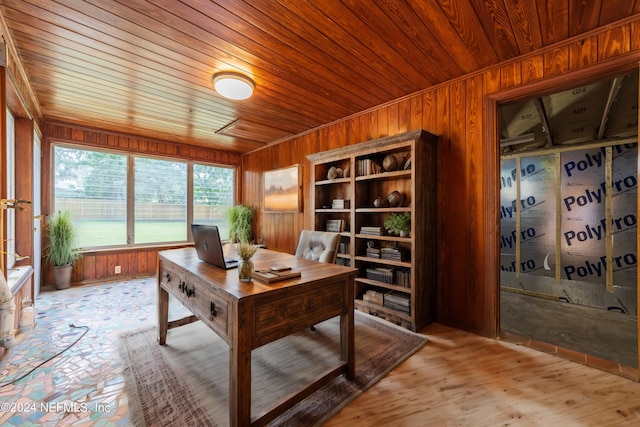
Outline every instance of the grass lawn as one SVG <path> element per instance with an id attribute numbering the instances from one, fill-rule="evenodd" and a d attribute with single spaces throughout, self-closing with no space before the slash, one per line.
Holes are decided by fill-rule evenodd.
<path id="1" fill-rule="evenodd" d="M 76 221 L 78 236 L 78 247 L 85 248 L 100 246 L 117 246 L 126 245 L 127 241 L 126 230 L 126 221 Z M 182 242 L 187 240 L 187 224 L 183 221 L 143 221 L 137 223 L 135 227 L 135 244 L 173 242 Z M 228 227 L 225 223 L 217 224 L 220 228 L 220 233 L 222 238 L 226 238 L 228 234 Z"/>

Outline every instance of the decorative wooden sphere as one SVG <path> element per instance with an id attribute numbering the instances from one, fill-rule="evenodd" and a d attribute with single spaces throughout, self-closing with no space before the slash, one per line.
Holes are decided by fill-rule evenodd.
<path id="1" fill-rule="evenodd" d="M 374 207 L 379 208 L 386 207 L 386 201 L 381 197 L 379 197 L 374 200 Z"/>
<path id="2" fill-rule="evenodd" d="M 402 195 L 401 193 L 397 191 L 393 191 L 387 196 L 387 200 L 389 204 L 390 207 L 397 207 L 401 205 L 402 201 Z"/>
<path id="3" fill-rule="evenodd" d="M 391 154 L 386 156 L 383 160 L 383 167 L 385 171 L 396 171 L 398 168 L 398 162 L 397 158 L 393 155 L 392 156 Z"/>

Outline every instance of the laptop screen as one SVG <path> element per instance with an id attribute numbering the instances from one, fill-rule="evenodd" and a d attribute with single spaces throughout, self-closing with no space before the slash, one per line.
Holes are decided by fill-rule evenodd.
<path id="1" fill-rule="evenodd" d="M 195 248 L 199 259 L 223 269 L 227 269 L 237 267 L 237 260 L 227 258 L 225 259 L 224 255 L 218 227 L 214 225 L 191 224 L 191 228 L 194 240 Z"/>

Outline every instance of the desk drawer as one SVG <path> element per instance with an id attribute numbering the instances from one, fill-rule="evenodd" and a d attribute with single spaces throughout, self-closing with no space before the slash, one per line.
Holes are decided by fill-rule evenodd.
<path id="1" fill-rule="evenodd" d="M 173 270 L 170 265 L 161 263 L 161 282 L 163 287 L 194 314 L 199 319 L 208 324 L 208 326 L 226 341 L 228 337 L 228 322 L 229 302 L 224 295 L 214 291 L 211 285 L 196 276 L 180 271 Z"/>

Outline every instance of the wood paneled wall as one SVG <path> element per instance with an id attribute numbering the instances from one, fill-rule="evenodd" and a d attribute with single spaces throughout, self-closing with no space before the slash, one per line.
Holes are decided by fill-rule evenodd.
<path id="1" fill-rule="evenodd" d="M 640 19 L 612 27 L 604 28 L 538 52 L 447 83 L 345 119 L 282 143 L 250 153 L 243 158 L 244 184 L 242 194 L 243 203 L 257 207 L 257 223 L 259 238 L 271 249 L 293 252 L 300 230 L 314 226 L 310 204 L 311 184 L 307 154 L 420 128 L 439 135 L 438 170 L 438 246 L 437 321 L 488 336 L 496 336 L 499 315 L 497 309 L 499 278 L 499 205 L 497 103 L 544 93 L 557 92 L 590 81 L 634 69 L 640 58 Z M 304 213 L 292 214 L 266 214 L 262 212 L 262 175 L 264 171 L 287 166 L 298 163 L 302 168 Z"/>
<path id="2" fill-rule="evenodd" d="M 51 215 L 51 144 L 55 142 L 71 143 L 82 146 L 114 149 L 124 152 L 130 152 L 226 165 L 240 166 L 242 157 L 236 153 L 210 150 L 205 148 L 105 132 L 100 130 L 76 127 L 57 123 L 46 123 L 44 129 L 42 167 L 42 186 L 43 190 L 42 209 L 43 215 Z M 114 278 L 150 275 L 155 274 L 158 251 L 169 248 L 168 247 L 144 247 L 92 252 L 84 253 L 82 258 L 74 264 L 72 279 L 73 284 L 103 281 Z M 53 273 L 49 266 L 43 265 L 43 286 L 51 286 L 53 282 Z M 114 270 L 115 265 L 121 266 L 121 274 L 115 275 Z M 239 176 L 237 186 L 242 186 L 241 176 Z"/>

